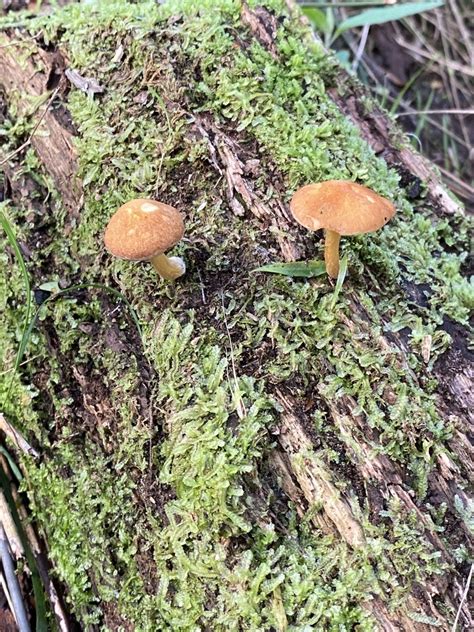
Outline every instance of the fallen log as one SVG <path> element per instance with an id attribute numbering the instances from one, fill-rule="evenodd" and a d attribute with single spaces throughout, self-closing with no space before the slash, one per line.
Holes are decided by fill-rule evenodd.
<path id="1" fill-rule="evenodd" d="M 471 292 L 466 277 L 467 218 L 429 165 L 356 81 L 346 75 L 311 32 L 294 6 L 275 0 L 263 4 L 216 0 L 195 7 L 195 2 L 74 4 L 47 17 L 6 19 L 0 35 L 0 121 L 6 141 L 0 152 L 5 216 L 15 233 L 30 276 L 39 312 L 36 327 L 28 334 L 26 362 L 12 373 L 21 332 L 23 287 L 18 260 L 6 240 L 3 254 L 1 409 L 39 456 L 18 453 L 32 510 L 74 615 L 87 629 L 134 630 L 261 630 L 312 629 L 449 630 L 459 612 L 459 626 L 472 627 L 472 617 L 462 597 L 469 572 L 472 537 L 472 447 L 469 438 L 472 404 L 472 355 L 466 343 Z M 254 271 L 262 264 L 320 257 L 321 241 L 295 225 L 287 205 L 293 191 L 306 182 L 340 178 L 360 181 L 396 203 L 397 218 L 380 233 L 344 240 L 349 272 L 339 293 L 327 278 L 293 279 Z M 112 211 L 132 197 L 152 197 L 177 207 L 186 217 L 186 237 L 176 249 L 187 261 L 188 273 L 173 285 L 160 283 L 150 266 L 111 259 L 103 249 L 102 234 Z"/>

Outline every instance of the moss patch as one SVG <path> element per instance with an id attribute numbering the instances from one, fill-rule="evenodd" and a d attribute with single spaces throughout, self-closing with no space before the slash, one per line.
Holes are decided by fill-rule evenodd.
<path id="1" fill-rule="evenodd" d="M 66 217 L 56 198 L 48 238 L 28 264 L 34 283 L 90 284 L 49 304 L 30 343 L 30 361 L 15 378 L 15 399 L 1 405 L 28 434 L 39 436 L 45 453 L 40 463 L 28 462 L 33 510 L 46 535 L 57 574 L 68 584 L 70 605 L 84 624 L 96 622 L 111 630 L 129 625 L 138 629 L 227 630 L 310 629 L 375 629 L 375 623 L 362 605 L 371 593 L 399 606 L 415 581 L 421 583 L 446 570 L 419 523 L 397 506 L 383 507 L 378 528 L 364 518 L 368 501 L 361 495 L 360 515 L 371 541 L 359 552 L 300 523 L 288 502 L 277 501 L 278 482 L 261 478 L 273 442 L 268 430 L 279 422 L 274 388 L 289 390 L 308 415 L 326 462 L 337 470 L 339 487 L 349 489 L 360 457 L 347 449 L 348 468 L 335 467 L 345 449 L 334 450 L 335 429 L 325 411 L 340 398 L 350 396 L 380 440 L 372 447 L 403 467 L 424 511 L 430 469 L 449 438 L 451 430 L 436 410 L 433 377 L 419 356 L 424 336 L 432 335 L 434 352 L 441 353 L 449 342 L 440 326 L 445 315 L 465 322 L 471 292 L 460 274 L 466 231 L 465 220 L 438 221 L 422 201 L 415 210 L 405 199 L 396 174 L 376 157 L 326 95 L 334 77 L 334 64 L 277 1 L 270 4 L 280 16 L 276 41 L 278 60 L 268 53 L 240 22 L 240 2 L 224 0 L 208 2 L 129 3 L 124 1 L 70 6 L 48 18 L 28 21 L 27 28 L 64 49 L 74 69 L 103 83 L 106 92 L 94 100 L 71 87 L 67 105 L 79 134 L 76 139 L 85 203 L 66 243 L 61 233 Z M 237 218 L 228 203 L 226 182 L 195 122 L 200 115 L 213 116 L 259 165 L 252 182 L 260 199 L 288 198 L 296 187 L 312 179 L 355 178 L 398 202 L 398 219 L 377 235 L 347 241 L 351 275 L 336 302 L 328 280 L 297 281 L 251 273 L 257 260 L 279 257 L 276 239 L 251 213 Z M 111 212 L 127 198 L 150 196 L 175 205 L 186 214 L 187 237 L 175 250 L 187 259 L 190 272 L 175 285 L 160 283 L 150 266 L 112 260 L 102 249 L 101 236 Z M 18 338 L 20 282 L 15 262 L 5 252 L 0 262 L 9 273 L 1 288 L 6 369 L 10 369 Z M 379 336 L 404 327 L 409 328 L 408 368 L 401 366 L 399 350 L 380 347 Z M 410 307 L 399 285 L 427 283 L 430 293 L 429 305 Z M 141 340 L 123 303 L 91 285 L 99 283 L 118 288 L 134 306 L 142 327 Z M 32 221 L 17 235 L 31 245 L 43 227 Z M 17 226 L 26 218 L 27 207 L 20 204 L 10 212 Z M 30 152 L 25 161 L 31 178 L 41 170 Z M 353 303 L 361 305 L 368 317 L 367 323 L 354 319 Z M 295 229 L 294 234 L 311 251 L 310 240 Z M 51 187 L 43 177 L 37 184 L 42 191 Z M 0 376 L 0 393 L 5 394 L 6 376 Z M 19 140 L 10 132 L 12 147 Z"/>

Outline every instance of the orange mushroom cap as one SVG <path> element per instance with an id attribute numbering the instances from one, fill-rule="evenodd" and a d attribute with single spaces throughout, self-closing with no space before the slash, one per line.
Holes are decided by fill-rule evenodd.
<path id="1" fill-rule="evenodd" d="M 290 203 L 290 209 L 296 221 L 310 230 L 316 231 L 322 229 L 330 230 L 342 235 L 355 235 L 374 231 L 380 228 L 392 218 L 395 213 L 395 207 L 391 202 L 364 186 L 350 181 L 334 180 L 329 180 L 320 183 L 307 185 L 296 191 Z"/>
<path id="2" fill-rule="evenodd" d="M 106 249 L 113 255 L 123 259 L 138 261 L 144 261 L 152 259 L 156 255 L 163 253 L 181 240 L 184 234 L 184 226 L 182 216 L 174 207 L 149 199 L 135 199 L 121 206 L 111 218 L 104 234 L 104 241 Z"/>

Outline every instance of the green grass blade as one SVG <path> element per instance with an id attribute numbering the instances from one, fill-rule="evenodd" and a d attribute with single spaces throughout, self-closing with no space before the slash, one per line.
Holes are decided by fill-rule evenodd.
<path id="1" fill-rule="evenodd" d="M 254 270 L 254 272 L 264 272 L 283 275 L 291 277 L 298 277 L 311 278 L 325 274 L 326 270 L 324 261 L 318 260 L 311 260 L 309 261 L 286 263 L 277 263 L 265 265 Z"/>
<path id="2" fill-rule="evenodd" d="M 424 72 L 429 69 L 423 65 L 411 76 L 399 92 L 392 105 L 389 112 L 393 115 L 396 113 L 406 93 L 420 76 Z"/>
<path id="3" fill-rule="evenodd" d="M 345 31 L 352 28 L 369 25 L 381 24 L 387 22 L 394 21 L 429 10 L 435 9 L 443 6 L 445 0 L 432 0 L 434 1 L 415 2 L 411 2 L 369 9 L 355 15 L 351 16 L 340 23 L 336 32 L 336 37 Z"/>
<path id="4" fill-rule="evenodd" d="M 23 480 L 23 476 L 10 453 L 6 449 L 3 445 L 0 445 L 0 454 L 4 455 L 8 462 L 9 466 L 19 483 Z"/>
<path id="5" fill-rule="evenodd" d="M 136 327 L 141 340 L 142 340 L 142 330 L 136 313 L 131 304 L 122 293 L 115 289 L 100 283 L 85 283 L 71 286 L 60 291 L 49 297 L 40 305 L 35 314 L 29 323 L 24 335 L 22 338 L 19 349 L 19 362 L 21 363 L 33 330 L 41 312 L 44 307 L 51 302 L 60 298 L 64 298 L 66 295 L 80 290 L 93 288 L 103 290 L 108 292 L 120 299 L 128 308 L 131 317 Z"/>
<path id="6" fill-rule="evenodd" d="M 302 7 L 303 12 L 313 24 L 317 30 L 323 33 L 327 32 L 328 28 L 328 23 L 324 11 L 313 6 Z"/>
<path id="7" fill-rule="evenodd" d="M 22 275 L 26 298 L 26 305 L 25 314 L 23 322 L 22 341 L 29 327 L 32 308 L 30 279 L 23 256 L 20 249 L 13 229 L 8 219 L 2 210 L 0 210 L 0 224 L 6 234 L 7 240 L 11 247 L 17 260 Z M 21 352 L 21 342 L 15 359 L 14 372 L 16 372 L 21 362 L 22 353 Z M 13 384 L 14 374 L 13 372 L 7 391 L 7 398 Z M 2 204 L 0 204 L 1 209 Z"/>
<path id="8" fill-rule="evenodd" d="M 1 466 L 0 469 L 0 485 L 3 490 L 5 498 L 8 504 L 11 515 L 15 525 L 24 550 L 28 566 L 30 571 L 35 603 L 36 623 L 35 632 L 48 632 L 47 610 L 46 605 L 45 595 L 33 552 L 32 551 L 27 537 L 12 494 L 9 480 Z"/>
<path id="9" fill-rule="evenodd" d="M 348 258 L 346 254 L 340 261 L 340 266 L 335 288 L 333 296 L 331 303 L 331 308 L 334 308 L 343 285 L 346 276 L 348 263 Z"/>

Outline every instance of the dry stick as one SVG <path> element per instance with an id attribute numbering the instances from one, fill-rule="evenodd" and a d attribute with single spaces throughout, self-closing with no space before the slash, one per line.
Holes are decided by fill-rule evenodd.
<path id="1" fill-rule="evenodd" d="M 16 447 L 20 448 L 21 451 L 34 457 L 38 457 L 39 453 L 30 445 L 18 431 L 17 429 L 10 424 L 4 416 L 0 410 L 0 428 L 15 445 Z"/>
<path id="2" fill-rule="evenodd" d="M 474 564 L 471 564 L 470 572 L 466 581 L 466 585 L 462 595 L 460 604 L 459 605 L 455 620 L 452 627 L 451 632 L 456 632 L 457 626 L 460 616 L 463 605 L 467 597 L 469 591 L 472 578 L 474 569 Z"/>
<path id="3" fill-rule="evenodd" d="M 0 519 L 10 545 L 10 549 L 16 560 L 17 559 L 24 556 L 24 549 L 15 524 L 11 514 L 9 506 L 2 490 L 0 488 Z M 3 464 L 0 460 L 0 468 Z"/>
<path id="4" fill-rule="evenodd" d="M 15 618 L 14 609 L 14 608 L 8 588 L 5 577 L 3 573 L 4 572 L 0 572 L 0 588 L 3 592 L 4 596 L 6 597 L 7 603 L 13 618 L 15 621 L 15 623 L 17 623 Z"/>
<path id="5" fill-rule="evenodd" d="M 25 360 L 18 365 L 18 368 L 24 366 L 29 363 L 39 358 L 40 354 L 36 355 L 38 356 L 34 356 Z M 6 375 L 15 371 L 15 367 L 14 366 L 7 369 L 5 370 L 0 372 L 0 377 Z"/>
<path id="6" fill-rule="evenodd" d="M 18 626 L 20 632 L 31 632 L 18 580 L 15 571 L 9 548 L 8 539 L 0 519 L 0 556 L 6 580 L 13 605 L 13 610 Z"/>
<path id="7" fill-rule="evenodd" d="M 443 167 L 439 165 L 437 165 L 438 169 L 440 170 L 443 175 L 451 179 L 455 182 L 462 188 L 464 189 L 472 195 L 474 195 L 474 188 L 447 170 Z"/>
<path id="8" fill-rule="evenodd" d="M 450 85 L 451 89 L 452 96 L 454 101 L 454 105 L 459 109 L 461 108 L 461 104 L 455 79 L 452 72 L 448 72 L 448 81 Z M 453 55 L 450 56 L 451 49 L 450 44 L 448 40 L 443 33 L 441 29 L 440 32 L 441 40 L 445 57 L 448 59 Z M 470 138 L 463 118 L 460 118 L 459 120 L 461 128 L 466 144 L 470 144 Z M 440 18 L 438 14 L 437 18 L 439 23 Z"/>
<path id="9" fill-rule="evenodd" d="M 471 67 L 474 67 L 474 47 L 471 40 L 471 36 L 465 26 L 463 18 L 461 15 L 457 6 L 457 0 L 448 0 L 448 5 L 454 16 L 457 25 L 464 41 L 465 46 L 469 57 L 469 62 Z"/>
<path id="10" fill-rule="evenodd" d="M 4 159 L 0 161 L 0 166 L 4 165 L 29 145 L 32 139 L 42 122 L 50 106 L 57 94 L 59 89 L 59 85 L 53 92 L 50 97 L 43 112 L 34 127 L 27 140 L 23 144 L 8 155 Z"/>
<path id="11" fill-rule="evenodd" d="M 415 45 L 411 44 L 401 37 L 396 37 L 395 40 L 397 44 L 408 51 L 419 55 L 447 67 L 472 77 L 474 77 L 474 71 L 466 65 L 450 60 L 446 60 L 438 53 L 433 49 L 427 52 Z"/>
<path id="12" fill-rule="evenodd" d="M 363 28 L 359 44 L 354 60 L 352 64 L 352 71 L 356 71 L 361 59 L 364 52 L 368 37 L 370 29 L 370 25 L 366 24 Z"/>
<path id="13" fill-rule="evenodd" d="M 464 139 L 459 136 L 450 130 L 447 129 L 433 118 L 427 117 L 428 123 L 442 132 L 446 133 L 450 137 L 464 147 L 469 150 L 470 146 L 465 143 Z M 406 110 L 406 115 L 416 115 L 418 111 L 411 107 L 407 102 L 402 100 L 399 105 Z M 395 100 L 391 95 L 387 95 L 387 97 L 390 102 L 394 102 Z M 401 116 L 401 113 L 396 115 Z"/>
<path id="14" fill-rule="evenodd" d="M 470 115 L 474 115 L 474 110 L 470 109 L 442 109 L 436 110 L 414 110 L 413 111 L 394 114 L 395 117 L 415 115 L 436 114 L 447 114 Z M 380 116 L 384 116 L 382 113 Z"/>
<path id="15" fill-rule="evenodd" d="M 15 46 L 19 46 L 29 41 L 34 40 L 35 40 L 41 36 L 41 33 L 29 37 L 21 40 L 20 40 L 7 43 L 7 44 L 0 45 L 0 49 L 9 48 L 7 47 Z"/>

